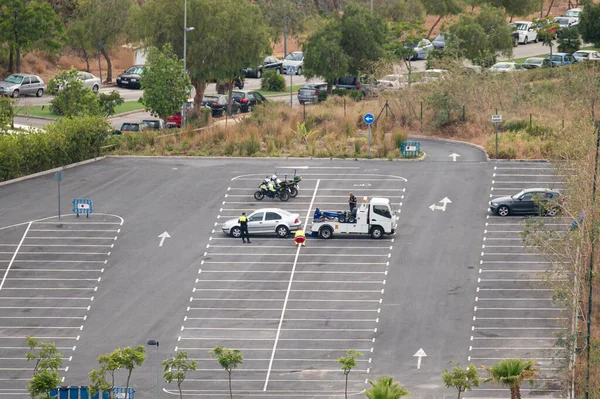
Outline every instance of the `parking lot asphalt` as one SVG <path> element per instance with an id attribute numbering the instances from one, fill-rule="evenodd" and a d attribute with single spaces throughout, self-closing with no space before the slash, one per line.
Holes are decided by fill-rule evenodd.
<path id="1" fill-rule="evenodd" d="M 490 365 L 503 358 L 518 358 L 534 360 L 539 371 L 534 388 L 527 385 L 522 388 L 524 397 L 529 396 L 562 397 L 560 367 L 568 363 L 569 355 L 565 349 L 555 345 L 558 335 L 570 328 L 570 319 L 563 309 L 553 304 L 554 291 L 544 283 L 549 278 L 543 273 L 552 267 L 551 262 L 533 249 L 525 247 L 520 235 L 523 230 L 525 217 L 503 217 L 488 215 L 485 223 L 479 265 L 468 360 L 474 363 Z M 496 164 L 493 169 L 490 199 L 515 194 L 526 188 L 549 188 L 563 190 L 565 176 L 558 176 L 550 164 L 541 162 L 536 163 Z M 505 397 L 506 388 L 489 386 L 475 389 L 466 396 Z M 556 232 L 565 231 L 570 227 L 572 220 L 562 217 L 557 217 L 543 224 Z M 555 274 L 550 278 L 559 279 L 566 278 Z"/>
<path id="2" fill-rule="evenodd" d="M 98 355 L 123 346 L 143 344 L 150 339 L 159 340 L 160 347 L 148 347 L 147 361 L 133 373 L 133 383 L 139 397 L 155 397 L 157 361 L 174 355 L 175 350 L 186 350 L 198 363 L 198 371 L 189 373 L 182 389 L 191 397 L 222 397 L 227 395 L 227 374 L 208 353 L 216 345 L 242 350 L 246 362 L 232 374 L 235 397 L 343 397 L 344 377 L 337 360 L 349 348 L 364 353 L 349 377 L 349 390 L 355 395 L 368 387 L 367 380 L 389 374 L 409 389 L 413 398 L 455 398 L 454 391 L 444 388 L 439 376 L 450 360 L 466 363 L 469 356 L 494 357 L 470 341 L 484 325 L 473 319 L 476 291 L 484 287 L 479 273 L 484 232 L 491 183 L 496 188 L 494 166 L 517 164 L 485 162 L 485 155 L 471 147 L 422 139 L 422 147 L 429 154 L 425 162 L 257 159 L 111 158 L 65 171 L 65 179 L 61 184 L 64 214 L 68 213 L 72 197 L 93 198 L 96 213 L 86 220 L 63 216 L 62 229 L 53 218 L 34 228 L 59 231 L 28 232 L 20 248 L 29 221 L 51 217 L 56 213 L 56 183 L 50 175 L 0 187 L 0 227 L 23 223 L 0 231 L 7 288 L 95 288 L 94 292 L 55 293 L 64 299 L 16 299 L 20 297 L 51 296 L 44 291 L 0 294 L 12 306 L 24 306 L 22 311 L 8 309 L 0 333 L 15 349 L 1 349 L 0 392 L 5 398 L 14 388 L 21 398 L 32 368 L 24 360 L 25 335 L 33 334 L 58 345 L 65 356 L 65 385 L 84 385 Z M 306 247 L 297 249 L 290 238 L 254 237 L 249 245 L 220 232 L 221 222 L 260 207 L 279 207 L 295 212 L 309 225 L 314 209 L 345 210 L 350 190 L 358 197 L 389 197 L 400 218 L 397 234 L 376 241 L 366 237 L 335 237 L 329 241 L 309 237 Z M 287 202 L 265 200 L 258 202 L 251 196 L 263 178 L 276 172 L 292 174 L 294 169 L 303 177 L 299 196 Z M 53 307 L 47 316 L 82 317 L 86 319 L 30 319 L 27 325 L 19 317 L 46 303 Z M 114 234 L 111 249 L 91 249 L 82 256 L 73 245 Z M 20 267 L 56 269 L 49 281 L 42 270 L 28 271 L 27 278 L 44 278 L 44 283 L 17 280 Z M 173 396 L 176 386 L 160 382 L 161 399 Z M 31 236 L 40 238 L 30 250 L 44 254 L 23 255 Z M 57 307 L 81 303 L 86 308 L 62 313 Z M 56 240 L 77 250 L 49 246 L 56 234 Z M 55 337 L 77 337 L 72 346 Z M 97 279 L 83 285 L 68 278 Z M 532 337 L 545 337 L 546 331 L 530 330 Z M 83 230 L 72 235 L 64 233 L 66 227 Z M 481 391 L 479 395 L 496 396 L 496 391 Z M 40 260 L 31 266 L 18 260 Z M 169 232 L 161 247 L 160 233 Z M 116 221 L 123 225 L 93 224 Z M 124 374 L 119 374 L 118 384 L 124 384 Z M 426 357 L 413 356 L 422 349 Z M 461 154 L 455 162 L 450 154 Z M 510 319 L 499 323 L 510 327 Z"/>

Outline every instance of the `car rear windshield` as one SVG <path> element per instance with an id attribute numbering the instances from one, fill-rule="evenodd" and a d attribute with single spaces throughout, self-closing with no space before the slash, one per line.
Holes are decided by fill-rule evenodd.
<path id="1" fill-rule="evenodd" d="M 232 93 L 232 97 L 238 99 L 244 98 L 245 97 L 245 93 L 241 92 L 235 92 L 235 91 Z"/>
<path id="2" fill-rule="evenodd" d="M 526 64 L 541 64 L 543 60 L 540 58 L 530 58 L 525 61 Z"/>
<path id="3" fill-rule="evenodd" d="M 22 76 L 14 75 L 10 75 L 4 80 L 9 83 L 19 84 L 23 81 L 23 77 Z"/>
<path id="4" fill-rule="evenodd" d="M 121 129 L 121 130 L 132 131 L 139 131 L 139 124 L 124 124 Z"/>
<path id="5" fill-rule="evenodd" d="M 573 55 L 577 57 L 585 57 L 589 56 L 589 52 L 582 51 L 578 51 L 573 54 Z"/>
<path id="6" fill-rule="evenodd" d="M 570 17 L 578 17 L 580 15 L 580 11 L 567 11 L 565 14 L 565 16 Z"/>
<path id="7" fill-rule="evenodd" d="M 562 61 L 562 56 L 560 55 L 552 55 L 552 61 Z"/>
<path id="8" fill-rule="evenodd" d="M 159 129 L 160 127 L 160 121 L 156 120 L 147 120 L 142 122 L 147 125 L 149 127 L 155 129 Z"/>
<path id="9" fill-rule="evenodd" d="M 570 20 L 567 18 L 556 18 L 555 21 L 557 23 L 560 25 L 566 25 L 568 24 Z"/>
<path id="10" fill-rule="evenodd" d="M 338 84 L 345 85 L 356 85 L 357 79 L 356 77 L 350 76 L 346 76 L 344 77 L 339 79 Z"/>
<path id="11" fill-rule="evenodd" d="M 125 71 L 125 73 L 134 74 L 140 74 L 142 73 L 144 68 L 142 67 L 137 67 L 133 66 L 135 67 L 131 67 Z"/>
<path id="12" fill-rule="evenodd" d="M 208 102 L 218 102 L 219 98 L 218 96 L 205 96 L 203 99 L 203 101 Z"/>

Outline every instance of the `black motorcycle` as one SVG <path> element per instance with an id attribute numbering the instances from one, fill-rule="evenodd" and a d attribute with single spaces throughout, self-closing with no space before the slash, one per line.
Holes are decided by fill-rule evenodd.
<path id="1" fill-rule="evenodd" d="M 290 193 L 285 189 L 278 190 L 274 191 L 269 190 L 266 183 L 264 183 L 259 186 L 259 190 L 254 193 L 254 199 L 261 201 L 265 196 L 271 198 L 278 198 L 282 201 L 288 201 L 290 197 Z"/>
<path id="2" fill-rule="evenodd" d="M 296 176 L 296 171 L 294 171 L 294 175 L 292 180 L 288 181 L 287 179 L 287 175 L 288 174 L 284 175 L 284 181 L 279 182 L 279 186 L 286 189 L 290 192 L 290 197 L 294 198 L 298 195 L 299 183 L 302 179 L 302 177 L 300 176 Z"/>

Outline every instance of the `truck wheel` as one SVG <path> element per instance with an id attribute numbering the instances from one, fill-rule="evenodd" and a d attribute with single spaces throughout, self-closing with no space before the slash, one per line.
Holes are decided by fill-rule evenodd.
<path id="1" fill-rule="evenodd" d="M 261 200 L 264 198 L 264 194 L 261 190 L 254 192 L 254 197 L 255 199 L 260 201 Z"/>
<path id="2" fill-rule="evenodd" d="M 332 228 L 328 226 L 324 226 L 319 230 L 319 234 L 320 238 L 327 239 L 331 238 L 333 234 L 333 232 Z"/>
<path id="3" fill-rule="evenodd" d="M 240 227 L 234 226 L 230 231 L 230 235 L 235 238 L 237 238 L 241 237 L 241 231 Z"/>
<path id="4" fill-rule="evenodd" d="M 276 228 L 276 233 L 279 238 L 284 238 L 288 237 L 289 233 L 289 229 L 284 225 L 281 225 Z"/>
<path id="5" fill-rule="evenodd" d="M 383 229 L 381 227 L 377 226 L 375 227 L 373 227 L 371 231 L 371 237 L 374 239 L 379 239 L 383 237 L 384 233 Z"/>

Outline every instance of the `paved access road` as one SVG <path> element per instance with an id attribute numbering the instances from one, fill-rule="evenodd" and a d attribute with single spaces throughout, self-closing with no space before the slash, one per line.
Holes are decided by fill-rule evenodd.
<path id="1" fill-rule="evenodd" d="M 63 212 L 68 214 L 72 197 L 93 198 L 96 213 L 88 219 L 64 217 L 61 223 L 51 217 L 56 213 L 56 184 L 51 175 L 0 187 L 0 218 L 3 226 L 25 223 L 0 230 L 4 284 L 0 290 L 1 310 L 0 393 L 3 398 L 22 397 L 33 366 L 24 361 L 24 338 L 29 334 L 57 344 L 65 355 L 65 385 L 84 385 L 97 356 L 123 346 L 143 344 L 150 339 L 159 340 L 160 347 L 148 347 L 148 361 L 134 372 L 132 381 L 140 397 L 155 397 L 156 361 L 173 355 L 175 350 L 186 350 L 198 363 L 198 371 L 189 373 L 183 388 L 190 397 L 227 397 L 227 375 L 208 354 L 216 344 L 241 350 L 246 361 L 232 376 L 236 397 L 343 397 L 344 377 L 336 360 L 351 348 L 364 354 L 349 377 L 349 391 L 355 395 L 369 386 L 366 381 L 388 373 L 407 386 L 414 398 L 454 398 L 456 393 L 443 387 L 439 376 L 450 360 L 483 364 L 505 353 L 494 343 L 473 344 L 474 337 L 508 333 L 512 330 L 486 331 L 481 328 L 515 326 L 511 318 L 486 325 L 484 317 L 505 317 L 502 313 L 473 312 L 483 299 L 495 297 L 476 290 L 490 287 L 479 280 L 489 265 L 481 264 L 485 222 L 490 223 L 486 210 L 495 171 L 493 166 L 524 164 L 488 163 L 480 151 L 464 145 L 421 140 L 428 159 L 422 162 L 249 159 L 111 158 L 65 171 L 62 184 Z M 350 190 L 358 197 L 388 196 L 399 216 L 398 233 L 378 241 L 363 237 L 342 237 L 325 240 L 309 237 L 306 247 L 297 249 L 290 238 L 253 237 L 250 245 L 222 234 L 219 226 L 224 220 L 263 206 L 280 207 L 294 212 L 309 225 L 314 208 L 344 210 Z M 252 194 L 265 175 L 291 173 L 295 168 L 303 178 L 299 197 L 287 201 L 254 201 Z M 545 357 L 530 349 L 518 349 L 514 340 L 507 355 Z M 530 330 L 510 333 L 547 340 L 549 331 Z M 160 382 L 161 398 L 172 398 L 177 387 Z M 473 392 L 472 397 L 504 397 L 505 391 Z M 552 181 L 520 179 L 516 187 Z M 513 255 L 494 255 L 498 261 L 515 259 Z M 554 392 L 530 391 L 538 397 L 546 397 Z M 34 308 L 44 306 L 52 308 L 42 314 Z M 114 247 L 79 247 L 74 245 L 109 245 Z M 550 320 L 527 326 L 550 326 Z M 510 317 L 537 317 L 515 312 Z M 159 234 L 169 232 L 161 247 Z M 507 218 L 500 221 L 518 223 L 520 218 Z M 525 290 L 514 298 L 529 298 Z M 426 353 L 419 363 L 416 353 Z M 461 155 L 454 162 L 451 153 Z"/>

